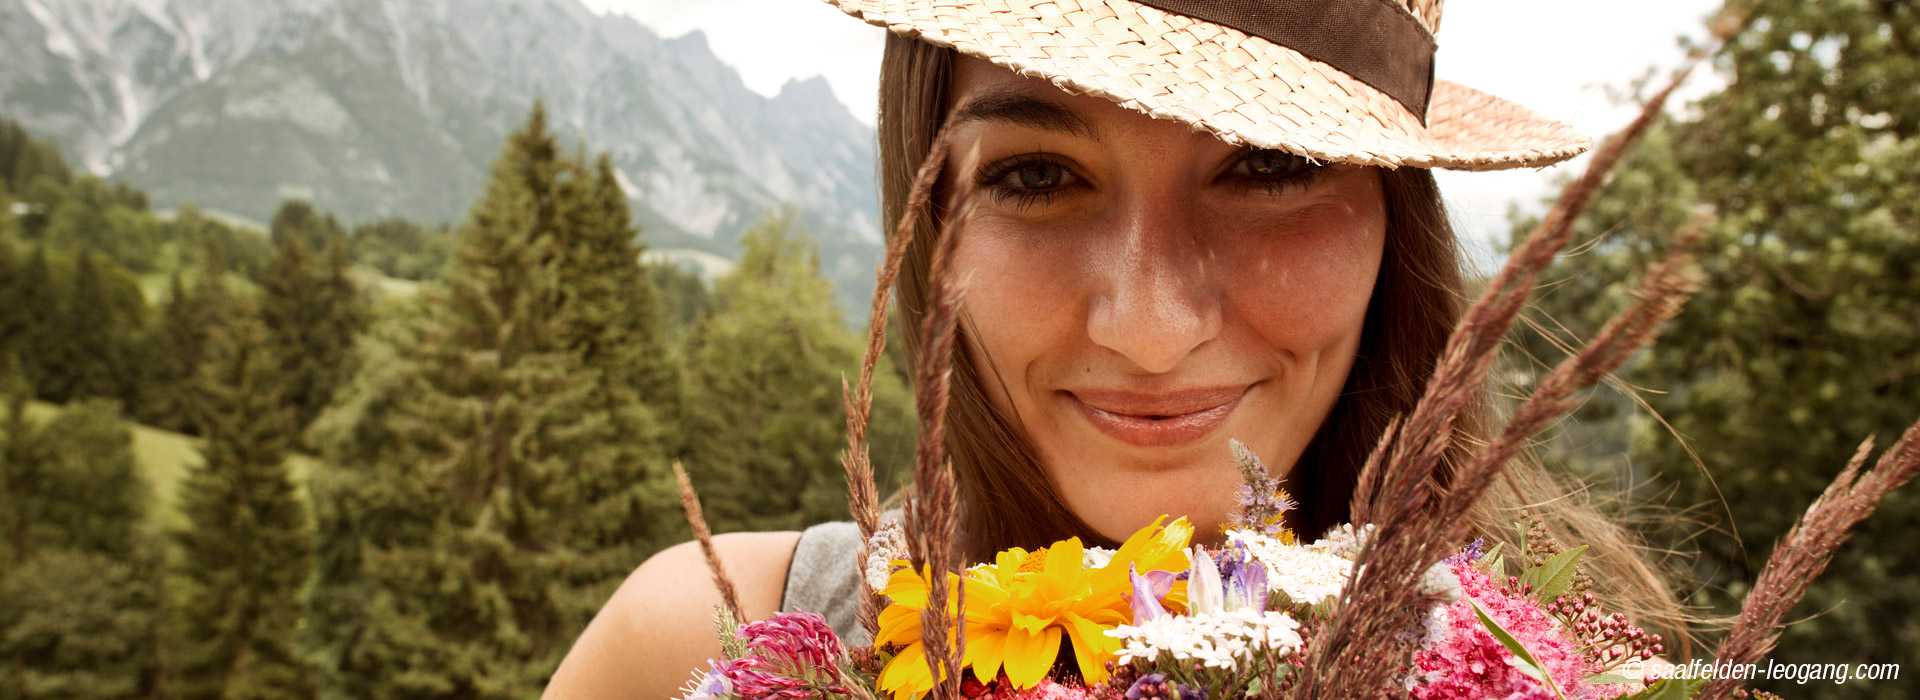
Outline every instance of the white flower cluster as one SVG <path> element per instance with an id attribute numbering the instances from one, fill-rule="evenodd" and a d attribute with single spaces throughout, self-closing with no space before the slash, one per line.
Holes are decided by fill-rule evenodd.
<path id="1" fill-rule="evenodd" d="M 1344 587 L 1353 568 L 1351 560 L 1333 553 L 1331 547 L 1289 545 L 1259 533 L 1243 530 L 1232 530 L 1227 533 L 1228 542 L 1243 546 L 1267 571 L 1269 589 L 1284 592 L 1293 604 L 1315 605 L 1335 599 Z"/>
<path id="2" fill-rule="evenodd" d="M 1258 651 L 1287 654 L 1303 646 L 1297 621 L 1284 613 L 1243 608 L 1232 611 L 1193 616 L 1165 615 L 1138 625 L 1123 625 L 1107 631 L 1107 635 L 1120 639 L 1125 645 L 1119 650 L 1118 663 L 1126 664 L 1136 660 L 1152 661 L 1166 654 L 1179 661 L 1197 661 L 1210 668 L 1236 670 L 1240 661 Z"/>
<path id="3" fill-rule="evenodd" d="M 1436 595 L 1446 602 L 1450 603 L 1458 600 L 1465 594 L 1457 576 L 1446 562 L 1442 561 L 1434 564 L 1423 575 L 1421 590 L 1426 593 Z"/>
<path id="4" fill-rule="evenodd" d="M 865 584 L 873 591 L 884 591 L 892 573 L 892 560 L 909 558 L 904 532 L 898 521 L 894 520 L 875 531 L 867 543 L 867 557 L 864 563 L 863 571 Z"/>
<path id="5" fill-rule="evenodd" d="M 1322 538 L 1306 546 L 1306 548 L 1336 555 L 1349 560 L 1355 559 L 1363 545 L 1371 538 L 1375 527 L 1370 523 L 1357 528 L 1350 523 L 1343 523 L 1328 530 Z"/>

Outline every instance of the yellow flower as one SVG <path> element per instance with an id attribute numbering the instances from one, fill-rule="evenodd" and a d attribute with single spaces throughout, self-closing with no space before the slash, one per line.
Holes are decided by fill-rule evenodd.
<path id="1" fill-rule="evenodd" d="M 1106 680 L 1106 664 L 1114 658 L 1121 643 L 1104 632 L 1131 621 L 1131 571 L 1184 571 L 1188 566 L 1186 547 L 1194 531 L 1185 517 L 1163 526 L 1164 516 L 1129 536 L 1106 565 L 1091 570 L 1084 565 L 1084 547 L 1077 537 L 1031 552 L 1016 547 L 999 553 L 994 562 L 971 568 L 964 577 L 966 650 L 961 664 L 983 680 L 992 680 L 1004 670 L 1011 684 L 1022 689 L 1036 685 L 1056 661 L 1065 637 L 1087 684 Z M 884 592 L 892 602 L 880 614 L 876 643 L 900 649 L 879 675 L 878 685 L 899 700 L 918 698 L 934 685 L 921 642 L 921 618 L 927 599 L 927 577 L 899 561 Z M 1184 608 L 1184 584 L 1177 583 L 1165 602 L 1173 609 Z M 949 589 L 964 579 L 956 574 L 948 574 Z M 955 598 L 949 594 L 949 614 L 954 613 Z M 950 644 L 955 630 L 948 630 Z"/>

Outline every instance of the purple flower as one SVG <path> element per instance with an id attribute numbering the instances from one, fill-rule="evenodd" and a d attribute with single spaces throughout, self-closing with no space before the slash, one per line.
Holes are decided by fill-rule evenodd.
<path id="1" fill-rule="evenodd" d="M 1206 696 L 1203 689 L 1183 686 L 1168 680 L 1164 674 L 1155 673 L 1142 676 L 1134 682 L 1125 693 L 1126 700 L 1205 700 Z"/>
<path id="2" fill-rule="evenodd" d="M 1478 560 L 1484 553 L 1485 543 L 1483 538 L 1476 537 L 1472 542 L 1467 545 L 1459 552 L 1446 558 L 1445 561 L 1450 565 L 1458 563 L 1470 563 Z"/>
<path id="3" fill-rule="evenodd" d="M 1285 491 L 1253 452 L 1237 439 L 1229 439 L 1229 446 L 1241 471 L 1243 481 L 1237 492 L 1238 508 L 1233 524 L 1237 527 L 1276 537 L 1284 527 L 1284 514 L 1296 507 Z"/>
<path id="4" fill-rule="evenodd" d="M 724 674 L 716 663 L 710 660 L 709 664 L 710 668 L 690 694 L 682 700 L 720 700 L 732 696 L 732 687 Z"/>
<path id="5" fill-rule="evenodd" d="M 1225 595 L 1225 609 L 1250 608 L 1264 612 L 1268 593 L 1267 571 L 1264 564 L 1257 561 L 1242 543 L 1235 542 L 1222 554 L 1219 564 Z"/>
<path id="6" fill-rule="evenodd" d="M 1138 625 L 1165 615 L 1168 611 L 1160 604 L 1159 600 L 1170 592 L 1175 578 L 1174 573 L 1163 571 L 1151 571 L 1142 575 L 1133 564 L 1129 564 L 1132 586 L 1131 600 L 1132 612 L 1132 624 Z"/>

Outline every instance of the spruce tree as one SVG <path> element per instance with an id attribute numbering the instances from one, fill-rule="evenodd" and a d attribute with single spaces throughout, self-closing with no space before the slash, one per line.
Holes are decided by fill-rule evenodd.
<path id="1" fill-rule="evenodd" d="M 0 228 L 0 356 L 17 356 L 24 349 L 20 346 L 27 332 L 30 317 L 25 298 L 23 264 L 18 258 L 14 242 L 6 230 Z M 0 217 L 6 217 L 5 212 L 0 212 Z M 0 207 L 6 203 L 0 200 Z"/>
<path id="2" fill-rule="evenodd" d="M 295 634 L 303 613 L 299 595 L 307 576 L 311 549 L 306 511 L 285 464 L 295 416 L 276 391 L 274 369 L 264 349 L 265 333 L 256 320 L 242 316 L 230 329 L 206 375 L 199 418 L 206 440 L 202 459 L 180 487 L 182 510 L 190 525 L 176 534 L 179 551 L 178 636 L 170 679 L 170 693 L 185 698 L 298 698 L 312 695 L 310 670 L 298 652 Z"/>
<path id="3" fill-rule="evenodd" d="M 718 529 L 795 529 L 815 522 L 845 517 L 845 486 L 839 459 L 845 440 L 840 377 L 856 377 L 864 343 L 846 326 L 833 297 L 830 283 L 819 273 L 817 255 L 808 236 L 791 230 L 784 216 L 758 226 L 742 237 L 743 255 L 736 269 L 717 285 L 719 310 L 696 328 L 687 351 L 688 394 L 682 428 L 687 440 L 686 465 L 701 483 L 706 514 Z M 872 459 L 883 475 L 900 469 L 911 456 L 912 423 L 906 390 L 890 368 L 875 372 Z"/>
<path id="4" fill-rule="evenodd" d="M 114 373 L 122 351 L 115 333 L 108 294 L 99 264 L 91 250 L 82 249 L 78 252 L 66 298 L 61 302 L 59 332 L 67 351 L 58 355 L 61 370 L 49 379 L 47 389 L 50 400 L 62 402 L 84 397 L 108 397 L 115 396 Z"/>
<path id="5" fill-rule="evenodd" d="M 36 244 L 19 274 L 13 293 L 18 305 L 20 334 L 14 341 L 23 376 L 41 398 L 47 396 L 44 386 L 60 382 L 54 375 L 63 371 L 66 344 L 59 327 L 62 292 L 57 283 L 45 246 Z"/>
<path id="6" fill-rule="evenodd" d="M 150 372 L 149 386 L 138 409 L 142 422 L 176 432 L 199 434 L 200 427 L 194 417 L 198 414 L 199 386 L 205 368 L 215 349 L 216 340 L 236 313 L 235 300 L 226 290 L 225 273 L 217 256 L 212 256 L 211 265 L 201 269 L 193 284 L 186 283 L 182 272 L 177 270 L 170 276 L 167 295 L 160 307 L 151 340 L 153 351 L 146 361 Z"/>
<path id="7" fill-rule="evenodd" d="M 591 365 L 605 369 L 609 383 L 637 391 L 643 401 L 661 408 L 672 404 L 677 380 L 662 332 L 663 317 L 657 291 L 638 258 L 644 249 L 638 244 L 625 194 L 619 185 L 610 160 L 603 155 L 596 159 L 591 173 L 569 183 L 580 201 L 570 209 L 575 216 L 560 242 L 560 269 L 568 298 L 561 326 L 564 339 Z"/>
<path id="8" fill-rule="evenodd" d="M 269 225 L 269 241 L 277 246 L 289 239 L 296 239 L 309 251 L 319 251 L 345 237 L 345 231 L 335 218 L 316 209 L 308 201 L 290 200 L 282 203 L 273 216 Z"/>
<path id="9" fill-rule="evenodd" d="M 282 397 L 293 410 L 296 432 L 302 431 L 332 400 L 335 393 L 354 373 L 353 342 L 366 323 L 365 305 L 350 275 L 344 240 L 337 236 L 326 237 L 324 249 L 309 249 L 307 236 L 289 233 L 275 239 L 275 255 L 261 279 L 261 313 L 268 335 L 268 360 L 276 369 Z"/>
<path id="10" fill-rule="evenodd" d="M 601 535 L 625 529 L 619 520 L 652 516 L 631 488 L 612 488 L 660 456 L 623 431 L 621 413 L 610 409 L 601 373 L 563 340 L 568 280 L 560 263 L 584 198 L 572 195 L 582 167 L 560 155 L 538 106 L 524 128 L 510 137 L 482 199 L 474 208 L 444 287 L 433 289 L 418 327 L 404 335 L 402 388 L 387 411 L 393 444 L 332 486 L 321 512 L 354 519 L 361 540 L 321 542 L 327 558 L 310 607 L 329 612 L 334 644 L 321 648 L 337 666 L 326 693 L 355 697 L 527 697 L 536 696 L 572 641 L 637 559 L 629 541 L 608 549 Z M 323 520 L 322 535 L 349 530 Z"/>

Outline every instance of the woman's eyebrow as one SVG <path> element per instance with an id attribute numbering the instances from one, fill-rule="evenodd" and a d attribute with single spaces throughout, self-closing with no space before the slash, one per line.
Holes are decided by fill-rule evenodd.
<path id="1" fill-rule="evenodd" d="M 1001 88 L 988 90 L 965 103 L 952 117 L 950 125 L 956 127 L 970 122 L 995 121 L 1082 137 L 1096 142 L 1100 140 L 1097 130 L 1072 110 L 1064 106 L 1025 94 L 1013 89 Z"/>

